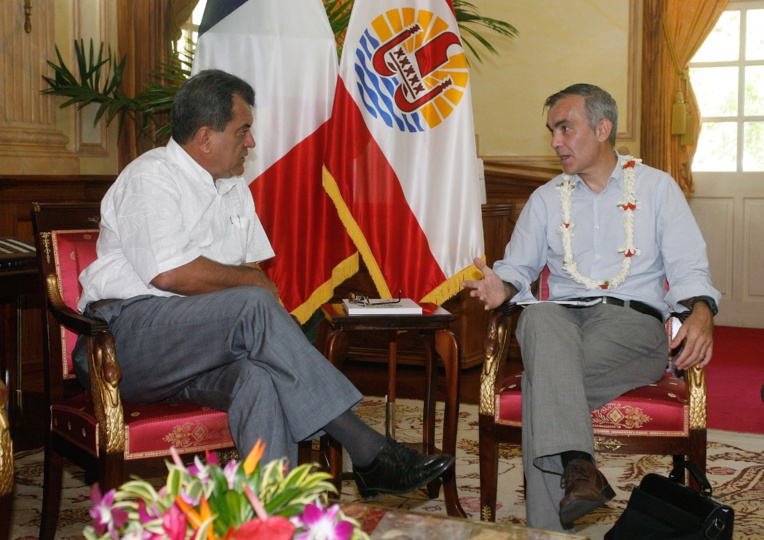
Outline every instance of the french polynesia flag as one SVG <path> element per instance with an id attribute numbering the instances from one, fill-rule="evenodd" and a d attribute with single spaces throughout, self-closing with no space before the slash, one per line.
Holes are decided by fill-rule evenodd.
<path id="1" fill-rule="evenodd" d="M 473 119 L 467 62 L 452 7 L 446 0 L 355 0 L 340 62 L 340 74 L 329 131 L 324 184 L 372 276 L 381 297 L 396 297 L 400 289 L 404 297 L 440 304 L 459 291 L 462 279 L 477 279 L 480 275 L 472 263 L 473 258 L 485 256 Z"/>
<path id="2" fill-rule="evenodd" d="M 258 215 L 277 255 L 260 265 L 278 287 L 284 306 L 304 324 L 320 305 L 332 298 L 334 287 L 358 271 L 358 255 L 322 185 L 322 172 L 327 130 L 337 78 L 337 51 L 334 36 L 321 0 L 208 0 L 201 25 L 193 66 L 193 73 L 210 68 L 220 69 L 236 75 L 249 82 L 256 89 L 253 134 L 257 145 L 249 154 L 244 176 L 250 183 Z"/>

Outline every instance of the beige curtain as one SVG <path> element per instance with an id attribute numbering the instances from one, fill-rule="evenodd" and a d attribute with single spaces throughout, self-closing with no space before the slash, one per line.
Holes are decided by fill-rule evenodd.
<path id="1" fill-rule="evenodd" d="M 643 33 L 641 151 L 644 163 L 671 173 L 689 199 L 695 191 L 690 169 L 698 138 L 700 122 L 698 106 L 687 75 L 688 64 L 716 23 L 729 0 L 643 0 Z M 687 104 L 683 108 L 681 99 Z"/>
<path id="2" fill-rule="evenodd" d="M 142 90 L 151 76 L 150 72 L 159 70 L 162 64 L 171 60 L 172 42 L 180 36 L 180 25 L 187 20 L 199 0 L 117 0 L 118 40 L 119 54 L 126 56 L 125 68 L 123 76 L 122 89 L 128 96 L 132 97 Z M 120 170 L 139 155 L 153 147 L 151 141 L 139 137 L 137 127 L 128 120 L 124 125 L 119 141 L 119 164 Z"/>

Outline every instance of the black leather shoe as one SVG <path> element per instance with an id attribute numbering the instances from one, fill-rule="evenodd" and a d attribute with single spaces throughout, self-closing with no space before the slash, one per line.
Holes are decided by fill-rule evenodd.
<path id="1" fill-rule="evenodd" d="M 438 477 L 454 462 L 454 457 L 446 455 L 424 455 L 389 438 L 372 463 L 364 467 L 353 467 L 353 473 L 360 494 L 364 500 L 376 499 L 383 494 L 405 494 L 419 489 Z"/>

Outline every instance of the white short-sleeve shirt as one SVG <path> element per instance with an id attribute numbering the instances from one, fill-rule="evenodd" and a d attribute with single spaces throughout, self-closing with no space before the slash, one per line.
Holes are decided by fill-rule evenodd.
<path id="1" fill-rule="evenodd" d="M 101 223 L 97 247 L 98 259 L 84 270 L 79 279 L 84 291 L 77 307 L 82 310 L 91 302 L 102 299 L 124 299 L 140 295 L 173 296 L 170 292 L 155 288 L 150 283 L 158 274 L 182 266 L 201 256 L 224 264 L 237 265 L 247 262 L 258 262 L 272 257 L 274 253 L 266 234 L 257 216 L 251 193 L 245 180 L 241 177 L 213 180 L 211 175 L 192 159 L 173 139 L 166 146 L 146 152 L 126 167 L 106 194 L 101 204 Z"/>

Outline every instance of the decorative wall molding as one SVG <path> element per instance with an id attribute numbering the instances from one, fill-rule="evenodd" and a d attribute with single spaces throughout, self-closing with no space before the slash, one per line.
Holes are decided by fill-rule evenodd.
<path id="1" fill-rule="evenodd" d="M 109 11 L 109 3 L 101 0 L 74 0 L 72 7 L 72 17 L 74 29 L 74 35 L 81 37 L 87 47 L 91 38 L 96 48 L 102 43 L 108 43 Z M 93 104 L 76 111 L 74 121 L 74 150 L 78 155 L 103 156 L 108 154 L 108 129 L 104 120 L 99 121 L 95 126 L 93 122 L 98 106 Z M 73 58 L 73 41 L 69 41 L 70 57 Z M 111 46 L 112 52 L 117 54 L 117 47 Z"/>
<path id="2" fill-rule="evenodd" d="M 20 174 L 51 173 L 69 174 L 78 172 L 79 166 L 77 160 L 66 149 L 68 138 L 58 130 L 56 122 L 56 108 L 54 99 L 39 95 L 45 84 L 41 76 L 52 74 L 45 61 L 54 56 L 54 38 L 55 34 L 54 13 L 54 0 L 36 0 L 34 6 L 34 22 L 29 32 L 25 31 L 24 2 L 2 2 L 0 6 L 0 105 L 0 173 Z"/>
<path id="3" fill-rule="evenodd" d="M 625 107 L 621 107 L 619 118 L 619 130 L 617 134 L 617 141 L 631 141 L 638 142 L 639 135 L 636 127 L 638 116 L 638 91 L 640 80 L 640 46 L 641 40 L 640 15 L 641 9 L 639 0 L 629 0 L 628 47 L 627 100 Z M 625 117 L 625 126 L 620 119 Z"/>

